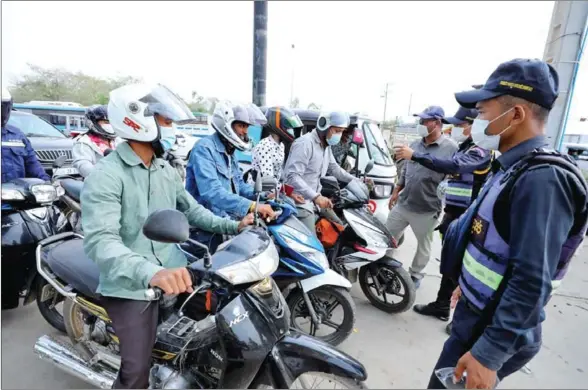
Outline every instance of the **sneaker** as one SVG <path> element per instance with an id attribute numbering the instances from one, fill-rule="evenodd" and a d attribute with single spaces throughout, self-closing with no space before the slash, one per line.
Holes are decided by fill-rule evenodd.
<path id="1" fill-rule="evenodd" d="M 421 279 L 419 279 L 413 276 L 411 276 L 411 278 L 413 282 L 414 286 L 415 284 L 415 289 L 418 289 L 421 283 Z"/>
<path id="2" fill-rule="evenodd" d="M 451 322 L 446 326 L 445 330 L 448 335 L 451 335 L 452 326 L 452 322 Z"/>
<path id="3" fill-rule="evenodd" d="M 430 316 L 435 317 L 443 321 L 448 321 L 450 314 L 450 308 L 441 306 L 436 302 L 432 302 L 425 305 L 421 304 L 413 306 L 414 311 L 422 315 Z"/>

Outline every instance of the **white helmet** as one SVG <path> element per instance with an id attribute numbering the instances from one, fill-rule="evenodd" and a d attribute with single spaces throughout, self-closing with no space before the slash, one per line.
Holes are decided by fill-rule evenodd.
<path id="1" fill-rule="evenodd" d="M 331 127 L 338 127 L 345 128 L 349 127 L 350 123 L 350 119 L 348 114 L 344 112 L 336 111 L 328 113 L 321 113 L 317 120 L 317 125 L 316 127 L 319 132 L 324 133 Z"/>
<path id="2" fill-rule="evenodd" d="M 107 111 L 109 121 L 117 135 L 123 139 L 144 142 L 151 142 L 159 140 L 160 134 L 159 127 L 153 115 L 158 114 L 175 122 L 182 122 L 195 119 L 190 110 L 180 98 L 165 86 L 159 84 L 155 85 L 141 84 L 131 84 L 116 89 L 110 92 L 110 97 Z"/>
<path id="3" fill-rule="evenodd" d="M 236 134 L 232 126 L 234 122 L 241 122 L 253 126 L 262 126 L 266 124 L 267 120 L 265 116 L 257 106 L 251 103 L 246 105 L 234 104 L 228 101 L 221 101 L 216 104 L 211 122 L 212 127 L 226 140 L 237 149 L 243 151 L 251 150 L 251 144 L 247 136 L 243 139 Z"/>

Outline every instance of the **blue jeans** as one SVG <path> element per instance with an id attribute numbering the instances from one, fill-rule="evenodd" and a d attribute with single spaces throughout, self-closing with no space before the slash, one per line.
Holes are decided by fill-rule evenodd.
<path id="1" fill-rule="evenodd" d="M 471 336 L 471 330 L 479 319 L 479 315 L 467 306 L 463 297 L 458 303 L 454 313 L 451 335 L 445 343 L 443 349 L 436 365 L 430 378 L 428 389 L 444 389 L 445 387 L 439 380 L 435 374 L 434 371 L 441 368 L 450 367 L 455 367 L 458 361 L 463 355 L 469 351 L 466 345 Z M 533 358 L 540 351 L 541 343 L 529 345 L 523 347 L 504 364 L 496 374 L 501 381 L 506 377 L 519 370 Z"/>

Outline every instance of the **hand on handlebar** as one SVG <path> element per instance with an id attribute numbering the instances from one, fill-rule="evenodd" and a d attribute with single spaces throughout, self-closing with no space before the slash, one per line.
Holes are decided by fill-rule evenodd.
<path id="1" fill-rule="evenodd" d="M 162 289 L 165 294 L 172 295 L 176 295 L 185 292 L 191 293 L 193 291 L 191 275 L 185 267 L 181 267 L 181 268 L 165 269 L 158 271 L 152 278 L 149 284 L 153 287 L 158 287 Z"/>
<path id="2" fill-rule="evenodd" d="M 330 199 L 321 195 L 318 196 L 318 197 L 314 199 L 314 203 L 321 208 L 333 208 L 333 205 Z"/>
<path id="3" fill-rule="evenodd" d="M 289 196 L 296 202 L 294 203 L 300 204 L 304 204 L 305 202 L 305 200 L 303 196 L 299 194 L 295 193 L 293 193 Z"/>
<path id="4" fill-rule="evenodd" d="M 253 213 L 249 213 L 241 220 L 238 226 L 238 231 L 240 232 L 246 227 L 252 225 L 254 221 L 254 217 Z"/>
<path id="5" fill-rule="evenodd" d="M 257 208 L 258 214 L 265 220 L 271 220 L 275 217 L 275 213 L 271 206 L 268 204 L 260 204 Z"/>

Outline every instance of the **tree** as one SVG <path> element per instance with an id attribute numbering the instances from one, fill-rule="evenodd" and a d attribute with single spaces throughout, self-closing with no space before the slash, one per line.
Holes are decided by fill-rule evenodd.
<path id="1" fill-rule="evenodd" d="M 27 64 L 31 72 L 17 78 L 10 89 L 15 102 L 24 102 L 34 100 L 65 101 L 73 101 L 86 106 L 94 104 L 107 104 L 110 91 L 124 85 L 141 81 L 142 80 L 131 76 L 122 76 L 105 79 L 87 75 L 81 72 L 72 72 L 62 68 L 45 68 L 32 64 Z"/>
<path id="2" fill-rule="evenodd" d="M 319 105 L 313 102 L 312 102 L 308 105 L 307 109 L 312 110 L 320 110 L 322 106 L 323 105 Z"/>
<path id="3" fill-rule="evenodd" d="M 290 106 L 292 107 L 290 108 L 299 108 L 300 104 L 299 98 L 297 97 L 295 97 L 291 102 Z"/>
<path id="4" fill-rule="evenodd" d="M 200 95 L 196 91 L 192 91 L 192 102 L 188 103 L 190 109 L 195 112 L 207 113 L 212 114 L 216 103 L 220 100 L 215 97 L 210 97 L 206 98 Z"/>

